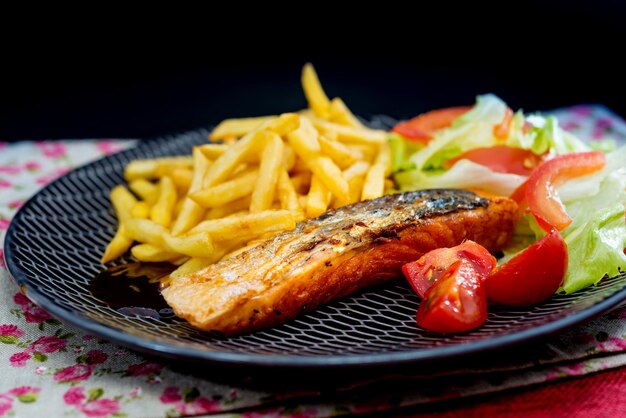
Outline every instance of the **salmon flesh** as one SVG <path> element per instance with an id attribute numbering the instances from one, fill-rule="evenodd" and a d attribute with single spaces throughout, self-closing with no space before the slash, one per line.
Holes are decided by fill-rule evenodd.
<path id="1" fill-rule="evenodd" d="M 483 197 L 469 191 L 453 189 L 434 189 L 395 194 L 346 206 L 324 213 L 320 217 L 299 223 L 294 230 L 279 234 L 236 256 L 175 280 L 162 294 L 177 315 L 201 330 L 217 331 L 230 335 L 268 328 L 287 321 L 330 301 L 347 295 L 365 287 L 381 283 L 401 276 L 401 266 L 436 248 L 456 246 L 466 240 L 473 240 L 493 252 L 501 250 L 511 238 L 517 218 L 517 204 L 505 197 Z"/>

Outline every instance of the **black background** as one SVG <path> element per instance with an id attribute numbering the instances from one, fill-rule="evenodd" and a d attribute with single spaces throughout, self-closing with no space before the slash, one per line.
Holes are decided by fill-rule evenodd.
<path id="1" fill-rule="evenodd" d="M 287 11 L 262 4 L 255 11 L 242 4 L 230 10 L 188 10 L 181 14 L 162 10 L 157 18 L 152 10 L 134 14 L 124 10 L 84 13 L 53 19 L 43 15 L 40 21 L 31 21 L 3 37 L 3 70 L 0 100 L 0 140 L 100 137 L 150 137 L 213 124 L 224 118 L 278 113 L 306 106 L 298 80 L 303 62 L 313 62 L 330 97 L 339 96 L 358 114 L 366 116 L 381 113 L 404 118 L 432 108 L 472 103 L 476 94 L 494 92 L 515 108 L 533 111 L 580 103 L 602 103 L 626 117 L 624 50 L 626 38 L 626 7 L 617 1 L 600 0 L 592 2 L 528 2 L 505 5 L 498 3 L 478 5 L 442 2 L 426 7 L 420 1 L 408 6 L 383 3 L 348 5 L 331 4 L 295 3 Z"/>

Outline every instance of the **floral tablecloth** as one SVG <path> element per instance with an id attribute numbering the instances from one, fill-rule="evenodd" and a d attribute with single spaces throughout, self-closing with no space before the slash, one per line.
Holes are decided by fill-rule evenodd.
<path id="1" fill-rule="evenodd" d="M 626 308 L 619 309 L 578 329 L 552 338 L 510 362 L 500 361 L 460 370 L 448 370 L 445 374 L 425 376 L 387 376 L 356 384 L 337 392 L 332 402 L 315 391 L 272 392 L 225 385 L 185 374 L 60 322 L 24 297 L 9 276 L 0 249 L 0 417 L 172 417 L 176 416 L 321 417 L 350 413 L 365 413 L 501 391 L 626 365 Z M 75 140 L 31 142 L 0 143 L 0 244 L 3 239 L 12 216 L 27 198 L 54 179 L 81 164 L 133 145 L 133 140 Z M 626 143 L 626 123 L 601 106 L 578 106 L 554 112 L 565 128 L 591 141 L 610 138 Z M 395 388 L 392 392 L 374 388 Z"/>

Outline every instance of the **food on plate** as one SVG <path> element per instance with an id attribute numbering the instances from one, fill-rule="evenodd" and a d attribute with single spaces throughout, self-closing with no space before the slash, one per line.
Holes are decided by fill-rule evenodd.
<path id="1" fill-rule="evenodd" d="M 310 109 L 281 115 L 224 120 L 211 132 L 210 139 L 222 143 L 208 143 L 194 147 L 191 156 L 175 156 L 131 161 L 123 171 L 130 190 L 121 185 L 114 188 L 110 195 L 119 223 L 118 230 L 102 256 L 102 262 L 107 263 L 129 252 L 138 260 L 146 262 L 169 262 L 179 267 L 167 279 L 173 279 L 234 255 L 277 233 L 293 229 L 298 221 L 319 216 L 327 210 L 363 200 L 377 198 L 392 189 L 390 152 L 386 132 L 367 128 L 353 115 L 341 99 L 329 99 L 323 91 L 313 67 L 309 64 L 303 68 L 302 84 Z"/>
<path id="2" fill-rule="evenodd" d="M 291 231 L 284 232 L 230 258 L 174 280 L 162 293 L 177 315 L 199 328 L 233 334 L 264 328 L 282 323 L 333 299 L 349 294 L 361 288 L 399 277 L 402 265 L 435 248 L 458 245 L 469 238 L 491 251 L 498 251 L 508 243 L 517 219 L 517 205 L 510 199 L 497 197 L 489 198 L 465 190 L 428 190 L 394 194 L 367 201 L 351 204 L 325 213 L 317 218 L 301 222 Z"/>
<path id="3" fill-rule="evenodd" d="M 626 225 L 624 214 L 626 203 L 626 146 L 607 153 L 592 150 L 591 146 L 560 128 L 555 118 L 515 113 L 494 95 L 480 96 L 471 110 L 447 109 L 431 112 L 397 125 L 391 140 L 394 177 L 402 191 L 438 186 L 445 187 L 478 188 L 484 191 L 509 196 L 519 204 L 520 219 L 512 242 L 506 247 L 496 269 L 487 273 L 467 261 L 469 254 L 477 255 L 477 249 L 461 251 L 462 246 L 436 250 L 404 266 L 403 270 L 409 282 L 423 300 L 418 310 L 417 321 L 420 326 L 438 332 L 459 332 L 478 326 L 484 321 L 486 301 L 515 306 L 526 306 L 542 302 L 557 292 L 571 293 L 596 283 L 607 275 L 612 276 L 626 268 Z"/>
<path id="4" fill-rule="evenodd" d="M 235 334 L 273 326 L 361 288 L 400 276 L 402 271 L 422 300 L 417 313 L 417 324 L 440 333 L 468 331 L 486 321 L 488 301 L 518 306 L 542 302 L 556 292 L 572 293 L 626 269 L 626 220 L 626 146 L 602 153 L 559 127 L 556 117 L 516 113 L 494 95 L 478 96 L 475 105 L 434 110 L 397 124 L 390 132 L 367 128 L 339 98 L 329 99 L 310 63 L 303 67 L 301 83 L 309 108 L 279 115 L 224 120 L 208 135 L 211 142 L 194 147 L 191 156 L 175 156 L 133 161 L 125 169 L 126 186 L 114 187 L 110 197 L 120 225 L 102 257 L 103 264 L 130 252 L 139 262 L 169 262 L 177 268 L 162 281 L 164 298 L 177 314 L 198 328 Z M 497 268 L 493 252 L 502 251 Z"/>

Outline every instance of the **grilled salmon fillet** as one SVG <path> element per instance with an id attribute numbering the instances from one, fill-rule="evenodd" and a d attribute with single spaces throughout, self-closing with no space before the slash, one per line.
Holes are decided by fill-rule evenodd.
<path id="1" fill-rule="evenodd" d="M 282 323 L 332 300 L 349 294 L 359 289 L 401 276 L 401 266 L 436 248 L 456 246 L 466 240 L 473 240 L 493 252 L 502 249 L 512 236 L 517 217 L 517 205 L 513 200 L 501 197 L 483 197 L 466 190 L 435 189 L 395 194 L 342 207 L 298 224 L 294 230 L 280 234 L 236 256 L 175 280 L 162 294 L 176 314 L 202 330 L 214 330 L 229 335 L 267 328 Z"/>

